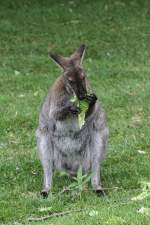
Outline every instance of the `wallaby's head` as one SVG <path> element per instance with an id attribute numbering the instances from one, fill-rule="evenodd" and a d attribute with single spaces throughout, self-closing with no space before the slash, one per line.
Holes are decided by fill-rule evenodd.
<path id="1" fill-rule="evenodd" d="M 68 90 L 72 91 L 73 94 L 74 92 L 81 101 L 85 97 L 87 93 L 86 76 L 85 72 L 82 66 L 82 63 L 84 55 L 85 49 L 85 45 L 81 45 L 80 48 L 75 51 L 71 56 L 67 58 L 57 54 L 49 53 L 49 56 L 60 66 L 63 71 L 63 76 L 65 84 Z"/>

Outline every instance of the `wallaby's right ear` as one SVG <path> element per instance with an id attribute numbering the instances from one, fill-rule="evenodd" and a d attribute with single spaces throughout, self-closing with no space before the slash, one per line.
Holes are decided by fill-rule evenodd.
<path id="1" fill-rule="evenodd" d="M 54 54 L 50 52 L 49 55 L 49 56 L 56 64 L 60 66 L 61 69 L 65 70 L 65 69 L 68 65 L 69 64 L 69 60 L 66 58 L 60 55 L 56 54 Z"/>

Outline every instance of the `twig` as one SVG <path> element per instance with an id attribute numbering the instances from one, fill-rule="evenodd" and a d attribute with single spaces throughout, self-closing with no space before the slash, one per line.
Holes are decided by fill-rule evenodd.
<path id="1" fill-rule="evenodd" d="M 64 216 L 68 214 L 70 214 L 76 212 L 86 211 L 86 209 L 78 209 L 76 210 L 71 210 L 59 212 L 53 213 L 49 215 L 41 217 L 32 217 L 28 218 L 28 221 L 41 221 L 46 220 L 52 217 L 55 217 Z"/>
<path id="2" fill-rule="evenodd" d="M 58 195 L 60 195 L 64 193 L 69 192 L 76 190 L 77 189 L 72 189 L 65 187 L 67 188 L 62 189 L 59 193 L 58 191 Z M 114 187 L 110 188 L 103 188 L 103 190 L 120 190 L 121 188 L 121 190 L 124 188 L 117 187 Z M 84 189 L 83 192 L 90 192 L 94 190 L 90 188 L 89 188 L 88 189 Z M 57 192 L 53 192 L 54 194 Z"/>
<path id="3" fill-rule="evenodd" d="M 107 190 L 105 191 L 109 190 L 107 191 L 112 190 L 126 190 L 124 191 L 128 190 L 137 191 L 141 190 L 141 188 L 134 188 L 128 189 L 121 187 L 114 187 L 110 188 L 112 187 L 108 188 L 107 187 L 105 188 L 105 187 L 101 189 L 103 190 Z M 58 192 L 53 192 L 55 195 L 55 193 L 59 195 L 64 194 L 62 193 L 74 191 L 73 189 L 70 189 L 66 187 L 67 188 L 62 189 L 61 191 L 57 193 Z M 88 189 L 84 189 L 83 192 L 90 192 L 94 190 L 90 188 L 89 188 Z"/>

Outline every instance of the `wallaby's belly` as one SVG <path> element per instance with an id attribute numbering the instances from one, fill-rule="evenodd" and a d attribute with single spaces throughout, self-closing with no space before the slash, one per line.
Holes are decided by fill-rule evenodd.
<path id="1" fill-rule="evenodd" d="M 58 121 L 56 122 L 55 131 L 53 132 L 53 136 L 52 140 L 53 140 L 54 165 L 56 169 L 64 169 L 73 174 L 77 171 L 80 165 L 82 165 L 83 169 L 83 170 L 87 171 L 90 167 L 90 152 L 88 151 L 89 147 L 90 137 L 89 137 L 87 129 L 84 129 L 81 133 L 78 123 L 77 118 L 71 119 L 70 121 L 69 117 L 67 120 L 63 121 Z"/>

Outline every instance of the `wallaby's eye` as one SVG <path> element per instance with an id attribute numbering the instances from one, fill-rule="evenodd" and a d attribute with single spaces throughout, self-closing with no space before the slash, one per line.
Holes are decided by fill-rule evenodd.
<path id="1" fill-rule="evenodd" d="M 68 79 L 70 84 L 74 84 L 75 82 L 71 77 Z"/>
<path id="2" fill-rule="evenodd" d="M 72 84 L 75 82 L 72 80 L 69 81 L 71 85 Z"/>

